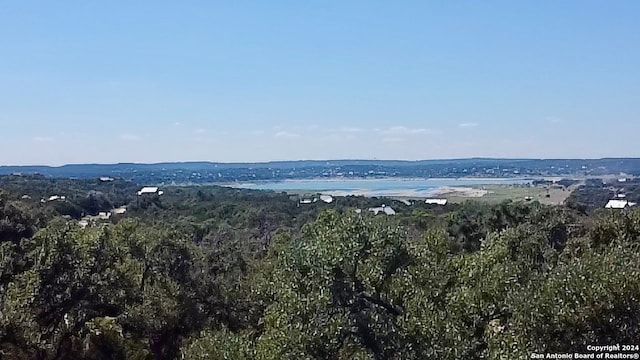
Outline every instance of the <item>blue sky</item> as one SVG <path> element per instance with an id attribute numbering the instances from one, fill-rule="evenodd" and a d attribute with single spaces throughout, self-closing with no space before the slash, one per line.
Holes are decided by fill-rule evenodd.
<path id="1" fill-rule="evenodd" d="M 0 1 L 0 164 L 54 164 L 95 162 L 224 161 L 250 161 L 347 158 L 424 159 L 481 156 L 542 158 L 625 156 L 640 157 L 640 47 L 639 1 L 241 1 Z"/>

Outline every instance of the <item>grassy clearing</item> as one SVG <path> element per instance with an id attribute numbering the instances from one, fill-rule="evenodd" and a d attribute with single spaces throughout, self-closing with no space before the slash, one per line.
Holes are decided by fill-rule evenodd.
<path id="1" fill-rule="evenodd" d="M 526 200 L 527 197 L 531 197 L 531 201 L 538 201 L 543 204 L 555 205 L 562 204 L 571 193 L 571 189 L 546 188 L 541 186 L 533 187 L 526 185 L 488 185 L 481 187 L 489 192 L 485 195 L 477 198 L 472 198 L 461 196 L 457 196 L 453 194 L 450 196 L 444 196 L 450 201 L 456 203 L 462 202 L 468 200 L 473 200 L 484 201 L 492 203 L 498 203 L 505 200 Z"/>

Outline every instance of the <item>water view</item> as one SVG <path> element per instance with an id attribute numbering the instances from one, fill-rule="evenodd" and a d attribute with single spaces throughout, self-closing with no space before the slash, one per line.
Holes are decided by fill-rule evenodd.
<path id="1" fill-rule="evenodd" d="M 340 196 L 351 195 L 382 196 L 432 196 L 448 192 L 459 191 L 473 192 L 473 188 L 480 188 L 485 185 L 505 185 L 528 184 L 532 181 L 528 179 L 506 178 L 470 178 L 448 179 L 405 179 L 396 178 L 390 179 L 301 179 L 272 182 L 238 183 L 229 186 L 259 190 L 268 190 L 292 192 L 309 192 L 316 191 Z M 481 193 L 481 189 L 476 189 Z"/>

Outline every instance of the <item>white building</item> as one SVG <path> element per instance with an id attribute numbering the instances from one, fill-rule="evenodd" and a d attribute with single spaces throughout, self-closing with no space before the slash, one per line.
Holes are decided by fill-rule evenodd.
<path id="1" fill-rule="evenodd" d="M 443 206 L 447 204 L 448 200 L 446 199 L 426 199 L 425 202 L 427 204 L 432 204 L 439 205 Z"/>
<path id="2" fill-rule="evenodd" d="M 375 214 L 373 215 L 378 215 L 379 213 L 383 213 L 387 215 L 396 215 L 396 213 L 394 209 L 388 206 L 385 206 L 384 203 L 381 207 L 371 208 L 368 209 Z"/>
<path id="3" fill-rule="evenodd" d="M 632 206 L 636 205 L 636 203 L 630 202 L 626 200 L 621 200 L 615 199 L 613 200 L 609 200 L 607 204 L 606 203 L 605 208 L 612 209 L 623 209 Z"/>
<path id="4" fill-rule="evenodd" d="M 161 190 L 160 192 L 158 187 L 143 187 L 138 193 L 139 196 L 145 194 L 155 194 L 162 195 L 162 191 Z"/>
<path id="5" fill-rule="evenodd" d="M 120 214 L 125 214 L 127 210 L 126 206 L 121 206 L 123 207 L 116 208 L 112 210 L 113 215 L 114 214 L 117 214 L 122 215 Z"/>
<path id="6" fill-rule="evenodd" d="M 334 199 L 333 198 L 331 195 L 320 195 L 320 200 L 326 203 L 332 203 Z"/>

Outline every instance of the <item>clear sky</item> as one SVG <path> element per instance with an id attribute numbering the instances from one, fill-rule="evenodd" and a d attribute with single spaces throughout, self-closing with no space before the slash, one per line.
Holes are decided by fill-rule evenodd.
<path id="1" fill-rule="evenodd" d="M 241 1 L 111 1 L 73 0 L 47 1 L 17 0 L 0 3 L 0 164 L 54 164 L 95 162 L 224 161 L 361 158 L 372 159 L 424 159 L 480 156 L 545 158 L 623 156 L 640 158 L 640 1 L 538 0 L 474 1 Z"/>

